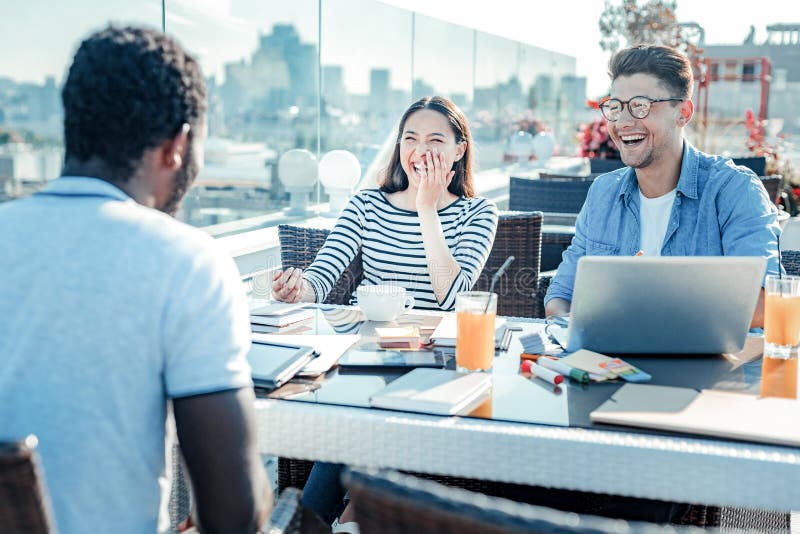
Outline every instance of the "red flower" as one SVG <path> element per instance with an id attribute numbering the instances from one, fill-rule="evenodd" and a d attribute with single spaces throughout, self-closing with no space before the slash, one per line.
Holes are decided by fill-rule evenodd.
<path id="1" fill-rule="evenodd" d="M 580 126 L 580 130 L 577 136 L 580 146 L 578 154 L 582 157 L 615 159 L 619 157 L 618 149 L 612 140 L 609 135 L 605 119 L 598 119 L 589 124 L 584 124 Z"/>

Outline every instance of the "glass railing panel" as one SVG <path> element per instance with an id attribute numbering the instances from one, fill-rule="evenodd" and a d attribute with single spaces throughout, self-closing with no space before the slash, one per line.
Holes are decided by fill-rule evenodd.
<path id="1" fill-rule="evenodd" d="M 209 92 L 208 139 L 206 144 L 204 169 L 187 195 L 178 216 L 194 226 L 207 226 L 250 218 L 282 210 L 288 203 L 288 196 L 277 174 L 278 159 L 285 151 L 296 148 L 307 149 L 317 156 L 319 119 L 318 106 L 318 0 L 296 0 L 292 2 L 253 2 L 240 0 L 166 3 L 166 31 L 175 36 L 198 57 L 207 78 Z M 312 192 L 311 201 L 318 201 L 318 195 Z"/>
<path id="2" fill-rule="evenodd" d="M 335 149 L 345 149 L 356 155 L 361 166 L 363 176 L 356 188 L 375 187 L 377 175 L 388 161 L 388 154 L 393 146 L 395 124 L 404 110 L 411 103 L 412 17 L 411 12 L 370 0 L 323 0 L 322 5 L 321 61 L 322 65 L 322 97 L 321 144 L 323 153 Z"/>

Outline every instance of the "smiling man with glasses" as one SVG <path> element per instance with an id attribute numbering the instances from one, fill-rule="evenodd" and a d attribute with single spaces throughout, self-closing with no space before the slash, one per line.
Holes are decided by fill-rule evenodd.
<path id="1" fill-rule="evenodd" d="M 701 256 L 760 256 L 768 258 L 767 274 L 778 272 L 777 239 L 780 232 L 775 209 L 758 177 L 746 168 L 735 166 L 729 159 L 700 152 L 684 139 L 684 129 L 693 117 L 694 107 L 691 97 L 694 82 L 691 64 L 685 55 L 669 47 L 650 45 L 640 45 L 617 52 L 610 61 L 609 72 L 612 81 L 610 97 L 601 104 L 601 112 L 608 122 L 608 131 L 627 167 L 599 176 L 594 182 L 576 222 L 576 232 L 545 298 L 547 316 L 569 315 L 577 262 L 584 255 Z M 763 290 L 752 320 L 752 326 L 763 326 Z"/>

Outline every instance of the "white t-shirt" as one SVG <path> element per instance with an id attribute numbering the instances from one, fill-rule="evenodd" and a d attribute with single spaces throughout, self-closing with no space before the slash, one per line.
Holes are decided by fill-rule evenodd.
<path id="1" fill-rule="evenodd" d="M 639 191 L 640 203 L 640 220 L 641 224 L 640 231 L 640 249 L 645 256 L 660 256 L 670 216 L 676 195 L 676 190 L 674 189 L 670 192 L 657 198 L 647 198 Z"/>
<path id="2" fill-rule="evenodd" d="M 71 177 L 54 180 L 40 195 L 0 205 L 0 234 L 4 239 L 0 262 L 0 429 L 0 439 L 16 439 L 36 433 L 59 532 L 68 534 L 88 531 L 133 534 L 156 532 L 161 495 L 158 480 L 164 470 L 166 399 L 251 386 L 251 378 L 246 356 L 250 344 L 249 311 L 236 266 L 209 236 L 152 209 L 139 205 L 117 187 L 96 178 Z"/>

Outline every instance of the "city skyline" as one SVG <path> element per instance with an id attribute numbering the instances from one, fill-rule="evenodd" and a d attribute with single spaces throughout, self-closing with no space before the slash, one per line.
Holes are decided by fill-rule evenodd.
<path id="1" fill-rule="evenodd" d="M 496 0 L 491 8 L 450 0 L 427 2 L 419 0 L 348 0 L 339 2 L 323 2 L 323 40 L 338 46 L 322 46 L 322 65 L 361 62 L 362 66 L 345 74 L 345 84 L 352 92 L 366 93 L 369 74 L 366 65 L 375 66 L 377 58 L 388 59 L 389 68 L 398 73 L 411 71 L 409 56 L 393 53 L 391 44 L 399 40 L 410 49 L 411 45 L 407 30 L 411 23 L 410 9 L 430 17 L 417 16 L 417 26 L 435 26 L 443 19 L 468 27 L 452 33 L 463 35 L 472 28 L 575 57 L 577 75 L 587 77 L 587 93 L 595 97 L 607 89 L 608 81 L 605 72 L 608 55 L 600 50 L 597 20 L 603 8 L 603 2 L 579 0 L 515 2 L 511 0 Z M 161 1 L 143 0 L 133 3 L 122 0 L 87 0 L 74 4 L 53 4 L 42 0 L 32 0 L 25 3 L 14 2 L 5 7 L 6 15 L 0 22 L 0 48 L 25 52 L 6 55 L 0 63 L 0 77 L 12 75 L 15 80 L 42 84 L 48 74 L 60 82 L 69 59 L 81 37 L 112 20 L 146 24 L 159 28 L 161 23 Z M 316 11 L 317 1 L 311 0 L 261 2 L 257 0 L 174 0 L 167 5 L 166 28 L 201 58 L 206 74 L 218 76 L 223 63 L 242 59 L 257 41 L 259 32 L 265 32 L 275 23 L 294 23 L 304 41 L 316 42 L 318 20 L 307 13 Z M 747 35 L 750 23 L 755 26 L 757 43 L 764 39 L 766 24 L 778 22 L 800 22 L 800 4 L 771 0 L 762 0 L 757 10 L 750 10 L 746 20 L 733 24 L 718 15 L 723 11 L 740 10 L 752 5 L 744 0 L 691 2 L 678 2 L 676 13 L 680 21 L 696 21 L 705 28 L 707 44 L 739 44 Z M 324 24 L 333 20 L 356 20 L 365 18 L 380 31 L 366 43 L 362 34 L 350 31 L 351 25 Z M 454 67 L 452 86 L 443 89 L 453 92 L 470 83 L 459 76 L 466 69 Z M 464 58 L 453 51 L 440 61 L 464 66 Z M 540 24 L 540 20 L 558 20 L 563 24 Z M 427 56 L 418 56 L 416 60 L 423 63 Z M 41 18 L 41 11 L 47 11 L 50 16 Z M 459 35 L 450 38 L 458 45 Z"/>

